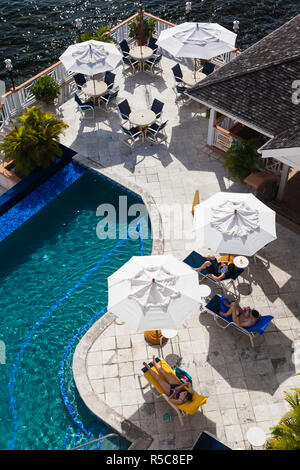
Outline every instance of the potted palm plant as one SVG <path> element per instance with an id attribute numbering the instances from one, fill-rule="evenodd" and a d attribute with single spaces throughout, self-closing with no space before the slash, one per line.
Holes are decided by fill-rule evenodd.
<path id="1" fill-rule="evenodd" d="M 9 161 L 14 160 L 15 168 L 15 173 L 21 178 L 28 175 L 38 167 L 47 168 L 50 164 L 54 162 L 56 157 L 60 157 L 62 153 L 59 143 L 59 136 L 68 126 L 54 114 L 50 113 L 46 113 L 39 107 L 28 108 L 23 115 L 17 118 L 12 129 L 4 138 L 0 147 L 5 152 L 4 161 Z"/>
<path id="2" fill-rule="evenodd" d="M 42 75 L 36 82 L 32 87 L 31 90 L 37 100 L 43 102 L 47 104 L 53 104 L 54 100 L 59 96 L 60 92 L 60 85 L 56 82 L 52 76 L 48 75 Z"/>
<path id="3" fill-rule="evenodd" d="M 150 38 L 151 37 L 152 37 L 155 31 L 156 21 L 153 19 L 147 19 L 143 17 L 142 18 L 138 17 L 131 22 L 129 26 L 130 30 L 129 33 L 129 37 L 137 41 L 139 46 L 145 45 Z"/>

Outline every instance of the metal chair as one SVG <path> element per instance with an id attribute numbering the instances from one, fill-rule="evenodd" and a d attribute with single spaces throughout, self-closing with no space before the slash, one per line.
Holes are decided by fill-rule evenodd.
<path id="1" fill-rule="evenodd" d="M 85 76 L 81 73 L 77 73 L 79 74 L 75 74 L 73 77 L 77 87 L 78 92 L 80 92 L 82 91 L 82 87 L 86 82 Z"/>
<path id="2" fill-rule="evenodd" d="M 159 119 L 161 117 L 163 106 L 164 108 L 164 103 L 160 101 L 155 98 L 153 101 L 151 108 L 151 112 L 152 110 L 156 115 L 156 119 Z"/>
<path id="3" fill-rule="evenodd" d="M 187 87 L 181 84 L 177 84 L 179 85 L 175 85 L 175 86 L 173 89 L 176 94 L 175 102 L 177 103 L 180 99 L 184 99 L 185 101 L 184 105 L 185 104 L 188 104 L 191 100 L 192 99 L 186 96 Z"/>
<path id="4" fill-rule="evenodd" d="M 215 64 L 213 64 L 209 62 L 205 62 L 205 63 L 201 71 L 203 73 L 206 75 L 210 75 L 212 72 L 213 74 L 213 72 L 215 68 Z"/>
<path id="5" fill-rule="evenodd" d="M 158 40 L 153 37 L 150 37 L 149 41 L 148 42 L 148 47 L 149 47 L 153 50 L 154 54 L 156 53 L 158 48 L 156 41 Z"/>
<path id="6" fill-rule="evenodd" d="M 120 47 L 123 53 L 123 55 L 127 56 L 129 53 L 130 49 L 128 43 L 126 39 L 123 39 L 119 44 Z"/>
<path id="7" fill-rule="evenodd" d="M 123 120 L 128 121 L 129 121 L 129 114 L 131 113 L 131 109 L 127 100 L 126 98 L 125 100 L 118 104 L 118 109 L 119 107 L 120 114 Z"/>
<path id="8" fill-rule="evenodd" d="M 87 111 L 92 111 L 93 117 L 94 119 L 94 103 L 91 101 L 86 102 L 82 102 L 76 92 L 74 96 L 76 103 L 77 103 L 79 108 L 82 115 L 83 117 Z"/>
<path id="9" fill-rule="evenodd" d="M 132 148 L 134 147 L 137 140 L 142 136 L 142 132 L 135 127 L 132 127 L 128 129 L 121 125 L 121 128 L 126 137 L 126 139 L 122 139 L 123 143 Z"/>
<path id="10" fill-rule="evenodd" d="M 167 136 L 165 132 L 165 128 L 168 121 L 163 122 L 165 123 L 159 124 L 155 123 L 151 124 L 152 125 L 147 128 L 147 139 L 155 143 L 161 143 L 167 140 Z"/>
<path id="11" fill-rule="evenodd" d="M 183 83 L 183 76 L 181 68 L 179 64 L 176 64 L 176 65 L 172 67 L 172 72 L 173 70 L 174 77 L 177 83 Z"/>
<path id="12" fill-rule="evenodd" d="M 108 90 L 112 88 L 113 87 L 116 75 L 113 73 L 109 71 L 106 71 L 105 74 L 104 81 L 106 84 L 108 88 Z"/>
<path id="13" fill-rule="evenodd" d="M 162 53 L 161 55 L 155 56 L 150 58 L 145 61 L 145 63 L 150 69 L 151 73 L 159 73 L 163 71 L 162 70 L 160 63 L 162 58 Z M 156 72 L 155 71 L 156 68 Z"/>
<path id="14" fill-rule="evenodd" d="M 136 67 L 139 65 L 139 61 L 137 60 L 132 59 L 128 56 L 123 56 L 123 59 L 122 57 L 124 71 L 128 70 L 130 68 L 133 73 L 137 72 L 136 71 Z M 126 66 L 128 66 L 127 70 L 126 67 Z"/>
<path id="15" fill-rule="evenodd" d="M 100 98 L 105 104 L 105 109 L 107 112 L 108 108 L 108 105 L 117 98 L 117 97 L 119 90 L 117 90 L 112 93 L 111 92 L 104 95 Z"/>

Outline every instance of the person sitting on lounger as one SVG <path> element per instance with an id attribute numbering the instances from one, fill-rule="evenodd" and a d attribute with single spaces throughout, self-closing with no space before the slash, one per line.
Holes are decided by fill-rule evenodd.
<path id="1" fill-rule="evenodd" d="M 221 263 L 219 263 L 214 255 L 210 255 L 204 258 L 207 260 L 198 268 L 193 268 L 195 271 L 200 272 L 206 269 L 212 279 L 218 282 L 229 277 L 232 272 L 235 268 L 234 264 L 225 261 Z"/>
<path id="2" fill-rule="evenodd" d="M 225 313 L 220 310 L 220 315 L 226 318 L 231 315 L 234 323 L 235 323 L 240 327 L 251 327 L 255 325 L 258 320 L 260 316 L 259 312 L 249 307 L 245 308 L 241 308 L 241 307 L 238 303 L 234 301 L 230 303 L 223 299 L 223 303 L 229 310 Z"/>
<path id="3" fill-rule="evenodd" d="M 153 356 L 153 363 L 155 370 L 156 368 L 157 373 L 145 362 L 142 363 L 149 371 L 153 378 L 158 382 L 161 387 L 163 391 L 168 397 L 171 402 L 178 405 L 184 404 L 185 402 L 193 400 L 193 391 L 190 382 L 180 385 L 176 379 L 172 375 L 167 372 L 160 366 L 156 363 L 155 356 Z M 184 388 L 188 385 L 189 391 Z"/>

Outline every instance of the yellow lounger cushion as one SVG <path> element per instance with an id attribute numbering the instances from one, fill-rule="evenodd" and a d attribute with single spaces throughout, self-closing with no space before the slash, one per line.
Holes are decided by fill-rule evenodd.
<path id="1" fill-rule="evenodd" d="M 190 415 L 194 414 L 199 408 L 201 406 L 206 403 L 208 397 L 200 395 L 194 392 L 193 396 L 193 400 L 191 402 L 189 401 L 181 405 L 173 404 L 179 409 Z M 163 394 L 164 392 L 161 387 L 159 383 L 154 379 L 148 370 L 143 374 L 147 379 L 156 389 L 159 393 Z M 172 374 L 179 384 L 183 384 L 177 377 L 175 373 L 169 365 L 162 359 L 159 363 L 160 366 L 169 373 Z M 154 367 L 151 368 L 156 372 Z"/>

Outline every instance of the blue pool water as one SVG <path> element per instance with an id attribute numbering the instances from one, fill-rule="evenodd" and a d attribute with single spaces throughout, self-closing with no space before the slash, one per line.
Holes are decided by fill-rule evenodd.
<path id="1" fill-rule="evenodd" d="M 151 235 L 146 232 L 147 227 L 143 225 L 144 240 L 129 238 L 100 240 L 96 234 L 96 227 L 100 219 L 96 214 L 97 207 L 102 203 L 110 203 L 117 209 L 120 196 L 127 196 L 128 205 L 142 202 L 138 197 L 94 173 L 87 171 L 28 220 L 0 243 L 0 341 L 4 342 L 6 349 L 6 364 L 0 364 L 1 377 L 0 384 L 0 449 L 69 449 L 112 431 L 88 410 L 78 395 L 72 376 L 72 357 L 79 340 L 91 325 L 106 311 L 107 299 L 107 277 L 134 255 L 151 254 L 152 246 Z M 116 448 L 116 440 L 108 439 L 101 442 L 101 449 Z M 55 186 L 55 178 L 62 178 L 56 174 L 50 185 Z M 122 447 L 127 448 L 129 443 L 123 440 Z M 67 171 L 74 171 L 73 164 Z M 38 191 L 42 198 L 42 187 Z M 117 234 L 120 228 L 117 221 Z"/>

